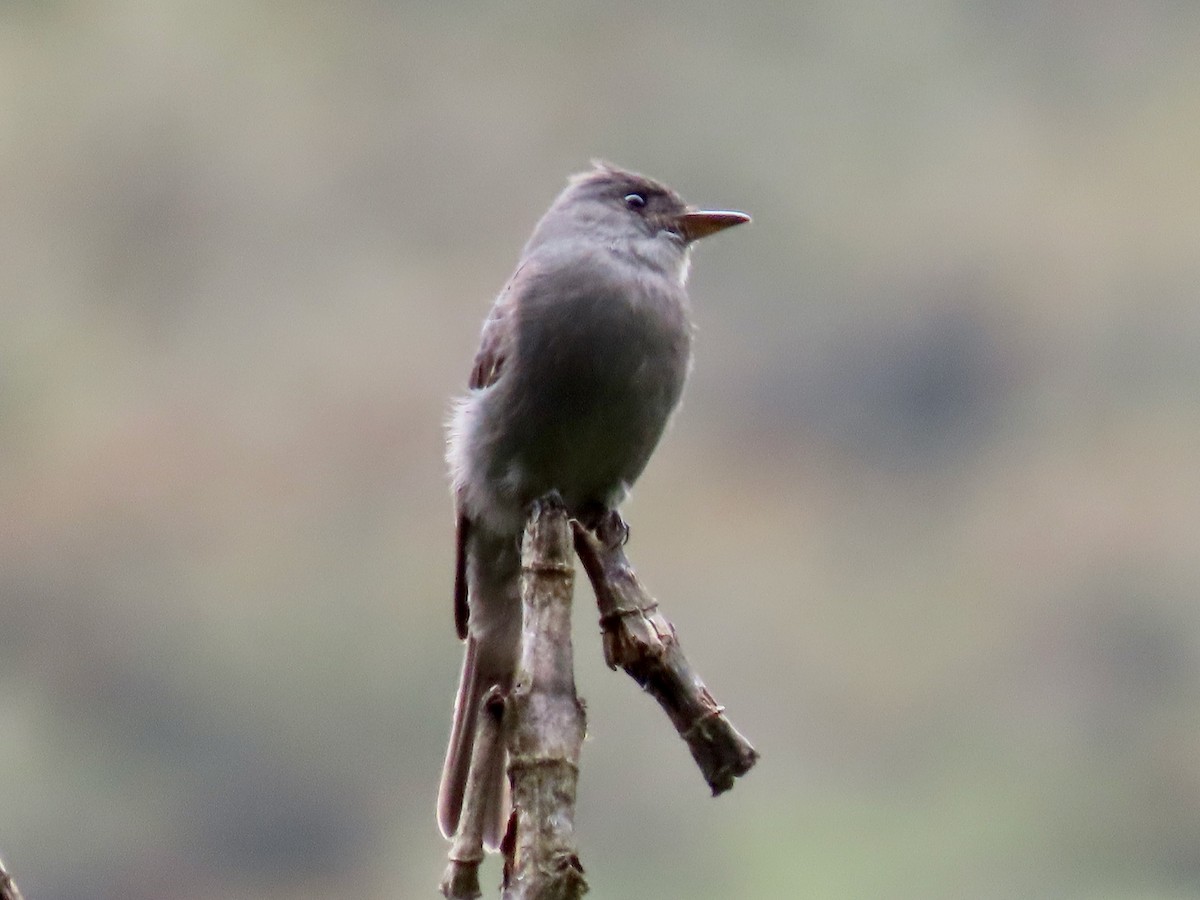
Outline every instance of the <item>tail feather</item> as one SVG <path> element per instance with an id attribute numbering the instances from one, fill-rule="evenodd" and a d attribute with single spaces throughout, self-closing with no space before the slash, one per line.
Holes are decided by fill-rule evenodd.
<path id="1" fill-rule="evenodd" d="M 519 593 L 520 554 L 518 536 L 491 533 L 461 517 L 459 540 L 459 562 L 456 568 L 456 617 L 461 625 L 469 625 L 453 721 L 438 800 L 438 822 L 444 836 L 451 837 L 460 827 L 465 792 L 479 724 L 480 706 L 485 695 L 496 685 L 507 693 L 513 679 L 519 652 L 522 614 Z M 510 804 L 504 743 L 501 739 L 479 763 L 482 789 L 484 843 L 491 849 L 497 849 L 506 827 Z M 469 616 L 466 602 L 469 593 Z"/>
<path id="2" fill-rule="evenodd" d="M 466 785 L 479 722 L 480 708 L 484 695 L 502 680 L 491 675 L 480 665 L 479 641 L 472 635 L 468 640 L 454 712 L 453 723 L 438 798 L 438 823 L 444 837 L 450 838 L 457 832 L 460 822 Z M 504 744 L 502 740 L 482 763 L 484 769 L 476 776 L 483 779 L 485 804 L 483 838 L 485 845 L 492 850 L 498 849 L 507 823 L 509 803 Z"/>

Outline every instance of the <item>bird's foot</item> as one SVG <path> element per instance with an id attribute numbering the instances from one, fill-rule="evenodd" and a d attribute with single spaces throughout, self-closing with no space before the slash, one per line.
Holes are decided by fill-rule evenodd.
<path id="1" fill-rule="evenodd" d="M 552 490 L 528 503 L 525 509 L 527 519 L 536 515 L 544 511 L 548 512 L 565 508 L 565 502 L 560 493 L 556 490 Z"/>
<path id="2" fill-rule="evenodd" d="M 630 529 L 618 510 L 609 508 L 599 503 L 592 503 L 580 509 L 575 517 L 585 529 L 593 533 L 602 544 L 609 548 L 623 546 L 629 541 Z"/>

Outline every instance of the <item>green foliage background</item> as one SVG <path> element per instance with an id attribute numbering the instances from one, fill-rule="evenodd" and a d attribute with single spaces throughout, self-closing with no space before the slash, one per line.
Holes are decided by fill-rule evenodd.
<path id="1" fill-rule="evenodd" d="M 447 399 L 463 387 L 482 317 L 534 222 L 568 174 L 600 155 L 667 180 L 694 201 L 749 210 L 756 222 L 701 246 L 692 273 L 699 357 L 683 410 L 629 506 L 631 554 L 717 695 L 764 754 L 758 770 L 714 802 L 662 715 L 625 677 L 604 671 L 585 590 L 577 607 L 579 683 L 591 713 L 578 817 L 594 898 L 1180 898 L 1200 895 L 1200 7 L 1191 2 L 988 4 L 949 0 L 782 3 L 300 3 L 26 0 L 0 9 L 0 803 L 0 853 L 37 900 L 434 896 L 445 853 L 431 814 L 459 657 L 450 616 L 451 516 L 440 452 Z"/>

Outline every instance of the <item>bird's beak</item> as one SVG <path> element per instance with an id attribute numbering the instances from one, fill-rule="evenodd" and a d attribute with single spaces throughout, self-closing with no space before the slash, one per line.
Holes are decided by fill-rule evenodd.
<path id="1" fill-rule="evenodd" d="M 689 243 L 733 226 L 751 221 L 751 216 L 738 211 L 699 210 L 688 208 L 676 218 L 676 226 Z"/>

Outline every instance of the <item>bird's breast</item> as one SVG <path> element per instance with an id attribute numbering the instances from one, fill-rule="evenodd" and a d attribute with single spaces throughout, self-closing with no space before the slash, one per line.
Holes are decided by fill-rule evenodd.
<path id="1" fill-rule="evenodd" d="M 684 292 L 664 278 L 649 278 L 639 273 L 622 278 L 605 273 L 607 277 L 551 278 L 522 302 L 517 321 L 517 352 L 524 366 L 525 390 L 537 395 L 546 391 L 577 415 L 613 402 L 636 407 L 641 400 L 656 408 L 661 394 L 672 394 L 686 372 L 690 350 L 690 333 Z"/>
<path id="2" fill-rule="evenodd" d="M 557 489 L 569 500 L 610 502 L 640 474 L 679 400 L 690 359 L 691 332 L 683 290 L 668 279 L 635 272 L 624 276 L 584 271 L 550 274 L 534 283 L 520 300 L 516 314 L 515 344 L 496 398 L 505 409 L 496 461 L 505 463 L 507 478 L 518 472 L 530 491 Z"/>

